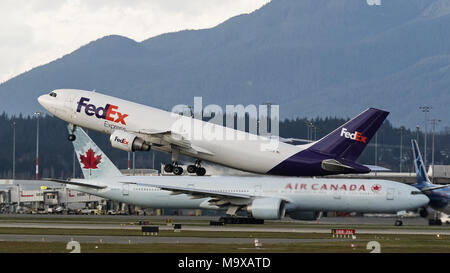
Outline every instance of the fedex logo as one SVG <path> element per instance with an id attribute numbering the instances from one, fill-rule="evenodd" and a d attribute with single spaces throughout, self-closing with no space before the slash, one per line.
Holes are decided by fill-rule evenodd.
<path id="1" fill-rule="evenodd" d="M 346 128 L 342 128 L 340 136 L 342 136 L 349 139 L 356 140 L 356 141 L 366 143 L 366 138 L 368 137 L 363 137 L 361 133 L 357 131 L 356 131 L 353 133 L 348 132 Z"/>
<path id="2" fill-rule="evenodd" d="M 114 140 L 117 142 L 121 143 L 126 145 L 130 143 L 125 139 L 126 138 L 121 139 L 116 136 Z"/>
<path id="3" fill-rule="evenodd" d="M 78 101 L 77 112 L 81 112 L 81 110 L 84 106 L 84 111 L 86 115 L 91 116 L 95 115 L 97 118 L 102 119 L 108 120 L 117 123 L 121 122 L 120 123 L 126 126 L 125 119 L 128 115 L 129 114 L 123 114 L 117 111 L 116 111 L 119 107 L 114 105 L 108 104 L 106 104 L 105 107 L 96 107 L 95 105 L 91 104 L 87 104 L 90 100 L 89 98 L 81 97 L 80 101 L 79 102 Z"/>

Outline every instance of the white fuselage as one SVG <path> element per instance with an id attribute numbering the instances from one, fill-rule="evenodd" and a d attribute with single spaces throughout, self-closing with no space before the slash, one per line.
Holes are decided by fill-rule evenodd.
<path id="1" fill-rule="evenodd" d="M 296 146 L 280 142 L 263 137 L 192 118 L 151 107 L 94 92 L 79 90 L 54 90 L 58 97 L 41 96 L 38 101 L 52 114 L 65 121 L 88 129 L 110 134 L 116 129 L 132 132 L 143 132 L 135 134 L 146 141 L 157 144 L 163 140 L 151 136 L 151 132 L 171 132 L 181 136 L 193 145 L 207 151 L 207 153 L 198 153 L 181 150 L 180 153 L 196 158 L 213 162 L 230 167 L 246 171 L 264 174 L 291 156 L 309 147 L 311 144 Z M 78 110 L 80 98 L 89 98 L 84 104 L 92 104 L 91 109 L 84 105 Z M 107 105 L 117 106 L 107 115 L 101 110 Z M 152 145 L 152 149 L 170 152 L 157 145 Z"/>
<path id="2" fill-rule="evenodd" d="M 250 195 L 256 197 L 264 197 L 279 198 L 287 201 L 286 206 L 286 212 L 295 211 L 334 211 L 357 212 L 394 212 L 419 208 L 428 205 L 429 198 L 422 194 L 417 194 L 417 189 L 411 186 L 396 182 L 381 180 L 347 179 L 326 179 L 275 177 L 271 176 L 257 177 L 223 177 L 219 176 L 205 177 L 188 176 L 183 178 L 170 176 L 142 177 L 130 177 L 122 176 L 95 180 L 89 180 L 89 184 L 107 185 L 107 188 L 98 190 L 86 187 L 69 185 L 70 188 L 109 199 L 136 205 L 147 208 L 209 209 L 220 209 L 208 202 L 211 198 L 192 199 L 190 195 L 186 194 L 171 195 L 171 192 L 147 185 L 162 185 L 237 194 Z"/>

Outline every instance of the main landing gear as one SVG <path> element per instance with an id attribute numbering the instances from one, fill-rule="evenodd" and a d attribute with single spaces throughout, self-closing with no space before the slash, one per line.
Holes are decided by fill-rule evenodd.
<path id="1" fill-rule="evenodd" d="M 179 151 L 176 149 L 172 149 L 172 163 L 164 166 L 164 171 L 167 173 L 173 173 L 176 175 L 181 175 L 183 172 L 183 168 L 179 167 L 177 162 L 179 154 Z"/>
<path id="2" fill-rule="evenodd" d="M 168 164 L 164 166 L 164 171 L 167 173 L 172 173 L 175 175 L 181 175 L 183 172 L 183 168 L 179 166 L 178 165 L 176 160 L 173 160 L 171 164 Z M 200 166 L 201 161 L 197 159 L 194 165 L 188 165 L 187 168 L 187 172 L 190 173 L 195 173 L 199 176 L 204 176 L 206 173 L 206 169 Z"/>
<path id="3" fill-rule="evenodd" d="M 196 160 L 194 165 L 189 165 L 187 168 L 188 173 L 195 173 L 199 176 L 204 176 L 206 172 L 206 169 L 200 166 L 201 161 L 200 160 Z"/>
<path id="4" fill-rule="evenodd" d="M 177 162 L 175 161 L 171 163 L 173 164 L 166 164 L 164 167 L 164 171 L 167 173 L 172 173 L 172 172 L 176 175 L 181 175 L 183 172 L 183 168 L 178 166 Z"/>

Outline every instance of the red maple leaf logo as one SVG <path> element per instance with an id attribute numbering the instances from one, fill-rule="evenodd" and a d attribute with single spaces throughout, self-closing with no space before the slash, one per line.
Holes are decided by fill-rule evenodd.
<path id="1" fill-rule="evenodd" d="M 381 190 L 381 185 L 377 184 L 375 185 L 373 185 L 371 189 L 373 190 L 371 191 L 377 192 Z"/>
<path id="2" fill-rule="evenodd" d="M 95 156 L 95 153 L 91 148 L 86 152 L 86 156 L 80 154 L 80 159 L 84 166 L 82 167 L 85 169 L 97 169 L 97 165 L 101 162 L 101 159 L 102 155 Z"/>

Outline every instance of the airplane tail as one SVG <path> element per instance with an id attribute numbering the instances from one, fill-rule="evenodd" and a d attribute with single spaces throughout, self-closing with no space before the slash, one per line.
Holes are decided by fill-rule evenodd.
<path id="1" fill-rule="evenodd" d="M 346 161 L 353 162 L 358 158 L 388 115 L 389 112 L 373 108 L 369 108 L 360 114 L 326 136 L 312 144 L 309 150 L 315 151 L 320 153 L 329 155 L 339 159 L 345 159 Z"/>
<path id="2" fill-rule="evenodd" d="M 85 132 L 81 127 L 77 127 L 73 133 L 75 136 L 75 140 L 72 142 L 74 146 L 75 152 L 77 157 L 85 179 L 103 178 L 106 177 L 123 176 L 119 170 L 92 140 Z M 69 133 L 72 133 L 70 126 L 68 126 Z"/>
<path id="3" fill-rule="evenodd" d="M 414 140 L 411 140 L 414 159 L 414 164 L 416 172 L 417 182 L 416 187 L 421 188 L 428 186 L 432 184 L 429 179 L 426 173 L 425 166 L 424 166 L 421 154 L 416 140 L 412 139 Z"/>

